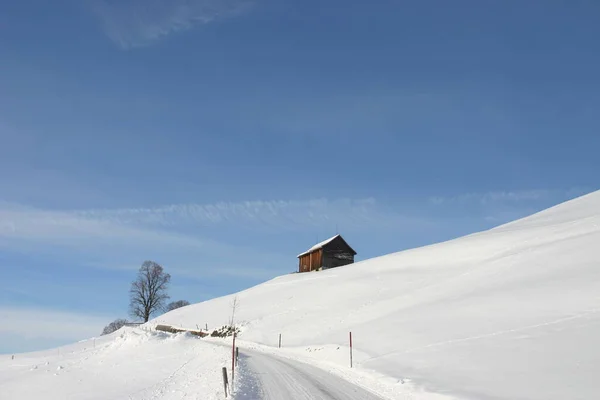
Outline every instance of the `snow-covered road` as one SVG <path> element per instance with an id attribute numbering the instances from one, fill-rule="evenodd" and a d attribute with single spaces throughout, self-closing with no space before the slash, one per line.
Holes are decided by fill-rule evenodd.
<path id="1" fill-rule="evenodd" d="M 323 370 L 304 363 L 258 352 L 244 351 L 244 354 L 240 354 L 239 377 L 235 400 L 279 400 L 283 399 L 306 400 L 383 400 L 382 398 L 368 391 Z"/>

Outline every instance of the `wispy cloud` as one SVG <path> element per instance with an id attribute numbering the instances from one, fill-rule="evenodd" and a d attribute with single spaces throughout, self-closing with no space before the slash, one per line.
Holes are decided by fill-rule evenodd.
<path id="1" fill-rule="evenodd" d="M 520 219 L 562 202 L 578 197 L 591 191 L 591 189 L 582 187 L 574 187 L 567 189 L 539 189 L 525 190 L 478 192 L 467 193 L 451 196 L 440 196 L 430 197 L 428 201 L 432 213 L 450 214 L 456 216 L 482 221 L 486 224 L 476 229 L 488 228 Z"/>
<path id="2" fill-rule="evenodd" d="M 95 316 L 87 314 L 37 308 L 15 307 L 1 306 L 0 311 L 0 320 L 4 321 L 0 326 L 0 341 L 4 342 L 3 338 L 13 341 L 18 341 L 18 343 L 12 343 L 10 348 L 19 349 L 26 349 L 48 347 L 58 344 L 71 342 L 85 338 L 97 336 L 101 333 L 103 327 L 112 319 L 108 316 Z"/>
<path id="3" fill-rule="evenodd" d="M 538 200 L 549 195 L 549 191 L 545 190 L 529 190 L 527 191 L 503 191 L 480 193 L 465 193 L 457 196 L 449 197 L 436 196 L 429 199 L 430 203 L 437 205 L 448 203 L 475 203 L 486 204 L 501 201 L 509 201 L 514 202 L 530 200 Z"/>
<path id="4" fill-rule="evenodd" d="M 337 224 L 345 232 L 388 228 L 414 231 L 427 226 L 428 221 L 387 210 L 371 198 L 330 200 L 320 199 L 301 201 L 250 201 L 231 203 L 173 205 L 153 208 L 60 211 L 39 209 L 0 202 L 0 246 L 16 251 L 29 252 L 33 248 L 54 258 L 70 257 L 67 261 L 77 260 L 76 265 L 85 265 L 96 268 L 133 269 L 143 260 L 151 257 L 169 264 L 170 271 L 187 276 L 225 275 L 249 278 L 269 278 L 275 269 L 290 270 L 295 258 L 277 252 L 276 247 L 252 239 L 256 233 L 273 234 L 296 231 L 305 232 L 333 232 Z M 261 261 L 251 265 L 247 264 L 249 259 Z M 223 236 L 214 235 L 218 227 Z"/>
<path id="5" fill-rule="evenodd" d="M 259 254 L 257 250 L 205 238 L 201 238 L 197 235 L 144 227 L 125 220 L 112 220 L 93 217 L 82 212 L 42 210 L 23 206 L 0 203 L 0 247 L 8 248 L 14 251 L 45 253 L 53 257 L 67 257 L 78 260 L 77 265 L 83 264 L 94 268 L 131 269 L 148 257 L 166 260 L 173 266 L 170 270 L 180 274 L 196 276 L 208 273 L 229 275 L 232 268 L 243 265 L 245 255 L 250 256 Z M 281 259 L 274 254 L 263 254 L 275 263 Z M 262 269 L 255 273 L 261 277 L 265 274 Z M 252 274 L 252 268 L 248 267 L 245 273 Z"/>
<path id="6" fill-rule="evenodd" d="M 219 224 L 234 224 L 239 227 L 268 227 L 287 230 L 310 228 L 327 224 L 344 223 L 345 225 L 362 226 L 366 223 L 379 221 L 383 223 L 389 216 L 383 217 L 379 206 L 375 199 L 371 198 L 363 199 L 313 199 L 302 201 L 286 201 L 282 200 L 268 201 L 223 202 L 212 204 L 194 204 L 172 205 L 162 207 L 107 210 L 92 210 L 76 212 L 79 216 L 100 221 L 114 222 L 121 224 L 135 224 L 167 227 L 172 226 L 213 226 Z"/>
<path id="7" fill-rule="evenodd" d="M 571 198 L 576 197 L 587 192 L 587 190 L 582 188 L 572 188 L 567 190 L 552 190 L 542 189 L 514 191 L 496 191 L 481 193 L 466 193 L 451 197 L 443 196 L 435 196 L 429 198 L 429 203 L 434 205 L 453 204 L 473 204 L 488 205 L 502 203 L 513 203 L 528 202 L 559 198 Z"/>
<path id="8" fill-rule="evenodd" d="M 251 229 L 272 228 L 278 230 L 301 230 L 339 223 L 347 227 L 363 227 L 367 224 L 384 224 L 394 221 L 408 222 L 411 217 L 404 217 L 397 213 L 389 214 L 372 197 L 363 199 L 311 199 L 303 201 L 286 201 L 282 200 L 268 201 L 223 202 L 212 204 L 179 204 L 150 208 L 104 209 L 60 211 L 42 210 L 24 206 L 0 202 L 0 236 L 6 236 L 35 239 L 71 239 L 83 236 L 94 238 L 132 238 L 149 242 L 157 240 L 163 241 L 167 240 L 181 243 L 188 237 L 173 233 L 173 229 L 157 231 L 149 228 L 193 228 L 212 227 L 218 225 L 234 225 L 239 228 L 245 227 Z M 198 245 L 197 241 L 193 240 L 186 243 Z M 422 223 L 421 219 L 415 219 L 414 224 Z"/>
<path id="9" fill-rule="evenodd" d="M 124 0 L 120 1 L 112 0 L 92 0 L 93 9 L 100 19 L 105 32 L 111 40 L 124 49 L 149 45 L 163 37 L 179 32 L 188 30 L 198 25 L 205 24 L 221 19 L 239 15 L 252 7 L 254 1 L 248 0 Z"/>

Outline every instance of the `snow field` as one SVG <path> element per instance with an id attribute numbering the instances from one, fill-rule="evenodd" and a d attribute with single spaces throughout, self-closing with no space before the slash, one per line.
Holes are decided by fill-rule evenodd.
<path id="1" fill-rule="evenodd" d="M 36 400 L 40 398 L 61 400 L 68 399 L 96 400 L 107 399 L 194 399 L 211 400 L 224 399 L 221 368 L 230 364 L 230 353 L 225 347 L 212 345 L 190 335 L 180 333 L 176 335 L 145 331 L 137 328 L 123 328 L 117 332 L 97 339 L 95 349 L 92 340 L 63 347 L 59 356 L 57 350 L 16 355 L 13 361 L 10 356 L 0 359 L 0 394 L 2 399 Z"/>

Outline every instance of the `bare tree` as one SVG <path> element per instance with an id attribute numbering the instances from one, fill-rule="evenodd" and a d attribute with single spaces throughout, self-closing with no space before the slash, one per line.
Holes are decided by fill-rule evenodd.
<path id="1" fill-rule="evenodd" d="M 102 334 L 100 335 L 106 335 L 114 332 L 118 330 L 124 326 L 128 323 L 128 321 L 124 319 L 116 319 L 116 320 L 107 325 L 103 330 Z"/>
<path id="2" fill-rule="evenodd" d="M 171 311 L 176 309 L 179 308 L 190 305 L 190 302 L 189 302 L 185 300 L 180 300 L 173 302 L 169 303 L 166 307 L 166 312 Z"/>
<path id="3" fill-rule="evenodd" d="M 145 261 L 138 272 L 137 279 L 132 282 L 130 292 L 130 314 L 135 317 L 141 318 L 146 323 L 152 314 L 164 309 L 165 303 L 169 298 L 167 291 L 171 276 L 163 271 L 163 267 L 156 263 L 151 261 Z"/>

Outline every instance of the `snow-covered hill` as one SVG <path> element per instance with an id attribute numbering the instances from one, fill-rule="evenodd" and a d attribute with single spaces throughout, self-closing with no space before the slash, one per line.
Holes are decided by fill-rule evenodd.
<path id="1" fill-rule="evenodd" d="M 353 331 L 356 365 L 360 371 L 391 377 L 387 383 L 408 380 L 429 390 L 462 398 L 481 399 L 593 399 L 600 393 L 600 312 L 600 192 L 595 192 L 524 219 L 484 232 L 443 243 L 390 255 L 327 271 L 283 276 L 236 294 L 240 302 L 235 319 L 243 325 L 242 342 L 276 346 L 280 332 L 286 351 L 341 365 L 347 364 L 348 331 Z M 212 327 L 225 324 L 231 316 L 232 295 L 173 311 L 153 321 L 191 328 L 207 323 Z"/>

